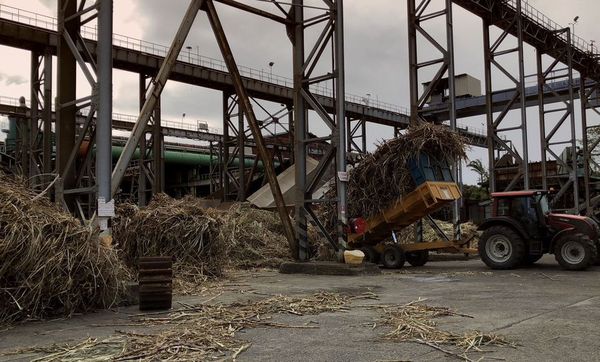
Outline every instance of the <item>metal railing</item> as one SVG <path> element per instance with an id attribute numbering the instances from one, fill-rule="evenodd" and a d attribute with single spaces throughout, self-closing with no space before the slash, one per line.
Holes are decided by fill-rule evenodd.
<path id="1" fill-rule="evenodd" d="M 174 129 L 201 132 L 220 134 L 222 133 L 220 128 L 212 127 L 201 129 L 198 125 L 208 123 L 204 121 L 196 121 L 196 124 L 182 121 L 178 122 L 178 121 L 161 120 L 162 127 L 172 128 Z M 138 115 L 132 115 L 120 113 L 113 113 L 113 120 L 121 121 L 131 123 L 136 123 Z M 0 104 L 19 107 L 20 105 L 19 98 L 4 96 L 0 96 Z M 81 116 L 86 117 L 89 113 L 89 109 L 86 108 L 81 111 Z M 26 108 L 30 106 L 30 101 L 26 98 L 25 103 Z M 53 109 L 54 111 L 54 104 Z"/>
<path id="2" fill-rule="evenodd" d="M 55 31 L 57 30 L 57 19 L 47 16 L 5 5 L 0 4 L 0 18 L 6 19 L 33 26 Z M 113 45 L 156 56 L 165 57 L 169 49 L 168 46 L 158 44 L 118 34 L 113 34 Z M 294 79 L 274 74 L 270 71 L 260 70 L 244 66 L 238 65 L 241 75 L 245 77 L 286 87 L 292 88 Z M 188 49 L 181 51 L 178 57 L 178 61 L 209 68 L 224 72 L 228 72 L 225 61 L 204 56 Z M 377 99 L 367 99 L 363 96 L 347 93 L 344 98 L 349 102 L 369 106 L 369 107 L 405 115 L 409 114 L 408 108 L 381 101 Z M 90 26 L 82 26 L 80 32 L 83 37 L 90 40 L 97 40 L 97 28 Z M 327 87 L 312 84 L 311 91 L 322 96 L 333 97 L 333 90 Z"/>
<path id="3" fill-rule="evenodd" d="M 543 13 L 526 2 L 522 2 L 522 11 L 523 15 L 545 28 L 552 31 L 557 31 L 567 28 L 558 24 Z M 571 41 L 574 47 L 583 52 L 587 52 L 593 54 L 598 54 L 598 48 L 594 45 L 573 33 L 571 35 Z M 517 0 L 506 0 L 507 4 L 516 10 L 517 8 Z M 557 35 L 566 42 L 568 41 L 566 33 L 560 33 Z"/>

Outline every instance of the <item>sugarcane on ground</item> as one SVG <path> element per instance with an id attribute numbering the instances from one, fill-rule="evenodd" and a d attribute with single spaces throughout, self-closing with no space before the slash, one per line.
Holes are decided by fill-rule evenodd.
<path id="1" fill-rule="evenodd" d="M 597 330 L 597 322 L 600 318 L 600 266 L 585 272 L 569 272 L 561 270 L 550 255 L 533 267 L 510 271 L 490 271 L 480 260 L 431 262 L 424 267 L 385 272 L 381 275 L 352 277 L 285 275 L 269 270 L 255 271 L 236 274 L 219 284 L 198 291 L 197 296 L 176 296 L 175 308 L 184 309 L 201 302 L 229 304 L 235 302 L 258 301 L 278 295 L 310 298 L 321 291 L 353 297 L 343 307 L 338 303 L 329 312 L 275 314 L 266 324 L 241 330 L 235 336 L 243 348 L 235 359 L 242 361 L 296 361 L 301 360 L 324 361 L 424 361 L 457 360 L 457 355 L 449 355 L 425 343 L 403 342 L 385 337 L 395 329 L 386 324 L 382 306 L 405 305 L 420 299 L 423 305 L 446 308 L 458 314 L 436 319 L 437 329 L 458 334 L 476 330 L 501 336 L 511 343 L 505 346 L 490 345 L 481 348 L 484 352 L 469 352 L 465 357 L 476 360 L 504 359 L 510 361 L 592 361 L 600 359 L 600 341 Z M 0 360 L 29 360 L 41 354 L 2 355 L 10 350 L 67 343 L 72 345 L 84 341 L 89 337 L 103 340 L 118 332 L 159 333 L 165 326 L 133 325 L 131 316 L 140 313 L 135 306 L 51 321 L 23 323 L 0 333 Z M 442 344 L 441 349 L 457 351 Z M 296 328 L 280 328 L 289 325 Z"/>

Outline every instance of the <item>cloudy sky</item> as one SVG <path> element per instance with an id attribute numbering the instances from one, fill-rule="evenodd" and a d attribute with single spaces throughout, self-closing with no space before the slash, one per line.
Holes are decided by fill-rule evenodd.
<path id="1" fill-rule="evenodd" d="M 409 105 L 407 45 L 406 0 L 345 0 L 345 55 L 347 92 L 391 103 L 404 106 Z M 268 62 L 274 62 L 273 74 L 291 77 L 291 47 L 283 26 L 216 4 L 238 64 L 269 72 Z M 165 45 L 170 43 L 188 4 L 182 0 L 114 0 L 114 33 Z M 186 121 L 204 120 L 212 127 L 221 128 L 221 94 L 212 90 L 171 82 L 163 94 L 162 107 L 164 119 L 181 121 L 184 112 Z M 483 60 L 481 20 L 455 5 L 454 10 L 456 65 L 457 74 L 468 73 L 483 80 Z M 593 0 L 532 0 L 528 2 L 560 24 L 566 25 L 579 15 L 576 33 L 586 40 L 600 39 L 595 21 L 600 10 L 600 2 Z M 0 96 L 29 95 L 29 53 L 0 45 Z M 134 114 L 138 107 L 136 74 L 116 70 L 114 74 L 114 112 Z M 204 13 L 200 11 L 186 43 L 193 48 L 191 52 L 218 59 L 222 59 Z M 7 5 L 0 11 L 11 12 L 13 7 L 54 17 L 56 16 L 56 0 L 0 0 L 0 5 Z M 392 131 L 388 127 L 370 126 L 367 133 L 370 147 L 379 140 L 391 137 Z M 538 132 L 537 108 L 528 111 L 531 134 Z M 535 73 L 534 50 L 527 48 L 526 72 Z M 476 128 L 483 128 L 483 117 L 472 117 L 458 122 Z M 530 153 L 533 159 L 540 159 L 539 143 L 534 140 L 530 144 Z M 81 95 L 90 94 L 84 79 L 79 79 L 78 90 Z M 499 76 L 494 77 L 499 90 L 511 84 Z M 432 22 L 431 31 L 440 36 L 442 24 Z M 471 153 L 471 158 L 486 157 L 484 151 L 475 149 Z M 434 53 L 429 47 L 421 47 L 421 55 L 430 56 Z M 255 0 L 246 0 L 254 5 L 266 8 L 271 6 Z M 475 175 L 465 172 L 465 182 L 475 182 Z M 515 69 L 509 60 L 507 68 Z M 426 82 L 427 70 L 421 79 Z"/>

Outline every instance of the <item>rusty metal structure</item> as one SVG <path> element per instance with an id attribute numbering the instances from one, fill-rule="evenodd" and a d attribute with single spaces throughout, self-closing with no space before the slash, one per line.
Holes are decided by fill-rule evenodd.
<path id="1" fill-rule="evenodd" d="M 18 119 L 18 136 L 12 163 L 30 178 L 56 173 L 61 177 L 56 198 L 82 219 L 98 218 L 104 228 L 112 213 L 112 199 L 120 193 L 124 177 L 135 178 L 135 200 L 141 205 L 147 204 L 154 194 L 166 191 L 165 135 L 205 141 L 210 158 L 208 174 L 209 193 L 224 200 L 244 200 L 260 169 L 273 192 L 292 249 L 299 260 L 309 259 L 307 225 L 311 223 L 329 236 L 314 210 L 320 203 L 331 202 L 336 204 L 338 230 L 328 239 L 337 251 L 345 248 L 347 162 L 352 162 L 355 155 L 367 152 L 367 124 L 376 123 L 392 127 L 396 134 L 413 122 L 441 122 L 466 135 L 472 144 L 488 148 L 492 192 L 496 187 L 499 167 L 515 171 L 502 189 L 530 188 L 530 140 L 540 141 L 542 187 L 546 187 L 556 175 L 549 171 L 556 163 L 563 171 L 555 198 L 566 210 L 591 214 L 600 201 L 595 186 L 600 123 L 596 121 L 600 72 L 597 49 L 520 0 L 408 0 L 410 110 L 344 92 L 343 0 L 320 0 L 317 7 L 305 0 L 271 1 L 269 10 L 236 0 L 192 0 L 172 44 L 167 47 L 112 34 L 112 0 L 59 0 L 57 20 L 0 4 L 0 44 L 31 51 L 31 90 L 29 106 L 0 102 L 0 112 Z M 263 74 L 238 65 L 229 46 L 227 32 L 221 23 L 215 2 L 234 8 L 243 16 L 257 16 L 280 25 L 293 53 L 293 79 Z M 223 133 L 172 127 L 161 118 L 161 92 L 169 79 L 222 91 L 223 97 Z M 464 99 L 456 96 L 454 42 L 453 7 L 457 5 L 481 18 L 484 44 L 485 95 Z M 140 114 L 127 122 L 112 115 L 112 68 L 139 73 Z M 198 14 L 206 14 L 224 62 L 181 51 L 186 37 Z M 280 192 L 274 168 L 294 164 L 296 187 L 292 221 Z M 117 162 L 113 166 L 111 151 L 114 128 L 131 132 Z M 306 158 L 315 143 L 325 146 L 315 171 L 309 177 Z M 533 77 L 525 74 L 524 46 L 535 47 L 537 72 Z M 312 194 L 330 178 L 333 169 L 335 196 L 328 200 L 314 198 Z M 457 120 L 474 115 L 486 116 L 487 132 L 479 132 Z M 527 107 L 539 107 L 540 137 L 530 134 Z M 78 99 L 76 92 L 78 70 L 90 85 L 89 95 Z M 576 109 L 577 98 L 581 104 L 582 151 L 578 153 Z M 327 136 L 317 137 L 310 131 L 315 118 L 327 127 Z M 443 22 L 443 38 L 438 40 L 427 24 Z M 425 44 L 437 50 L 437 56 L 425 57 L 417 51 Z M 455 240 L 460 238 L 458 203 L 454 205 Z M 287 136 L 284 143 L 269 129 L 276 123 Z M 508 89 L 498 89 L 497 73 L 512 82 Z M 52 108 L 52 84 L 55 77 L 57 88 L 55 112 Z M 431 103 L 432 96 L 441 90 L 444 94 L 444 102 Z M 52 57 L 56 55 L 57 75 L 52 77 Z M 279 112 L 266 107 L 264 103 L 281 104 Z M 505 62 L 510 58 L 519 65 L 513 70 Z M 460 166 L 454 166 L 455 180 L 460 180 Z M 566 159 L 560 151 L 567 146 L 572 148 Z M 318 34 L 314 40 L 306 35 L 308 31 Z M 97 31 L 86 24 L 96 21 Z M 256 156 L 250 157 L 247 150 L 254 149 Z M 527 86 L 532 78 L 537 84 Z"/>

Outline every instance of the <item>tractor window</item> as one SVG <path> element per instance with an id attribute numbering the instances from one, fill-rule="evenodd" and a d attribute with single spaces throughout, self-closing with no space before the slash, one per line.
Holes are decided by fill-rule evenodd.
<path id="1" fill-rule="evenodd" d="M 528 197 L 516 197 L 514 198 L 499 199 L 497 205 L 497 216 L 505 216 L 513 218 L 520 221 L 527 220 L 529 214 L 528 205 Z"/>
<path id="2" fill-rule="evenodd" d="M 510 216 L 510 200 L 508 199 L 499 199 L 497 203 L 497 216 Z"/>
<path id="3" fill-rule="evenodd" d="M 546 195 L 538 195 L 537 198 L 536 202 L 538 203 L 540 208 L 543 215 L 547 215 L 550 211 L 548 200 Z"/>

